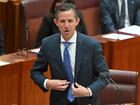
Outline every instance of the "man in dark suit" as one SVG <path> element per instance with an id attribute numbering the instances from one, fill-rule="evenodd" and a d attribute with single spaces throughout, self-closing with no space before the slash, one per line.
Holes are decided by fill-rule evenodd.
<path id="1" fill-rule="evenodd" d="M 89 38 L 88 36 L 78 32 L 75 30 L 80 20 L 77 14 L 76 7 L 72 4 L 66 3 L 58 8 L 56 11 L 56 17 L 54 20 L 55 24 L 59 27 L 60 33 L 58 33 L 44 39 L 43 39 L 41 47 L 37 57 L 37 59 L 34 64 L 31 71 L 31 77 L 36 84 L 44 91 L 51 89 L 50 100 L 50 105 L 100 105 L 100 103 L 98 95 L 101 90 L 108 84 L 104 79 L 100 78 L 99 74 L 102 72 L 108 72 L 108 70 L 103 54 L 102 56 L 102 51 L 101 47 L 99 43 L 93 39 Z M 50 66 L 51 74 L 52 79 L 49 79 L 45 76 L 42 74 L 48 70 L 48 65 Z M 66 53 L 66 48 L 67 50 L 67 55 L 65 55 Z"/>
<path id="2" fill-rule="evenodd" d="M 127 27 L 131 25 L 139 25 L 140 27 L 140 20 L 139 16 L 140 18 L 139 10 L 140 6 L 139 8 L 139 3 L 140 1 L 138 0 L 124 0 L 125 5 L 125 7 L 123 5 L 122 7 L 123 1 L 123 0 L 100 0 L 101 8 L 101 19 L 102 31 L 103 35 L 104 33 L 117 32 L 117 30 L 122 28 Z M 124 21 L 123 26 L 119 24 L 122 24 L 121 19 L 122 21 L 122 19 L 124 16 Z M 122 11 L 123 6 L 126 9 L 125 10 L 123 13 Z M 122 12 L 122 16 L 121 14 Z"/>
<path id="3" fill-rule="evenodd" d="M 2 27 L 0 23 L 0 55 L 1 55 L 5 54 L 3 42 L 3 38 Z"/>

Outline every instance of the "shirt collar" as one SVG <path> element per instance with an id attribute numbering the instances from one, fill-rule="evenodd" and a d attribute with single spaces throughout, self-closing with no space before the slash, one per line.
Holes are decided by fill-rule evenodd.
<path id="1" fill-rule="evenodd" d="M 75 31 L 73 36 L 67 41 L 68 42 L 75 43 L 76 43 L 77 36 L 77 32 Z M 65 39 L 62 37 L 62 34 L 61 37 L 61 42 L 66 42 Z"/>

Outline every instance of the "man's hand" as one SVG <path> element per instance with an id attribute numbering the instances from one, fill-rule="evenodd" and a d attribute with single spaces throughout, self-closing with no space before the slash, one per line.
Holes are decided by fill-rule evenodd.
<path id="1" fill-rule="evenodd" d="M 46 84 L 47 88 L 51 88 L 50 89 L 63 91 L 67 88 L 70 82 L 69 82 L 66 80 L 60 80 L 56 79 L 50 80 L 48 79 Z"/>
<path id="2" fill-rule="evenodd" d="M 84 86 L 77 84 L 79 83 L 76 83 L 72 85 L 72 93 L 74 97 L 86 97 L 90 96 L 90 92 L 89 92 L 88 88 L 82 87 Z"/>

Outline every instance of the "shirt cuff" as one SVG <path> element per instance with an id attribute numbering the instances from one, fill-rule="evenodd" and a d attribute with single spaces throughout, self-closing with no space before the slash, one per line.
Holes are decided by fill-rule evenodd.
<path id="1" fill-rule="evenodd" d="M 49 79 L 45 79 L 44 84 L 43 84 L 45 89 L 48 89 L 46 85 L 48 80 Z"/>
<path id="2" fill-rule="evenodd" d="M 86 88 L 89 90 L 89 96 L 91 97 L 92 96 L 92 92 L 90 88 Z"/>

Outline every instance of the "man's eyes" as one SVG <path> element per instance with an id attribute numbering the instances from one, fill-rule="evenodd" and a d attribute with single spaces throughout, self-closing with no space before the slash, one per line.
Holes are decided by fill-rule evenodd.
<path id="1" fill-rule="evenodd" d="M 61 23 L 65 23 L 65 21 L 64 20 L 60 20 Z"/>
<path id="2" fill-rule="evenodd" d="M 69 20 L 65 21 L 66 20 L 60 20 L 61 23 L 66 23 L 66 22 L 70 23 L 74 21 L 73 20 Z"/>
<path id="3" fill-rule="evenodd" d="M 68 22 L 73 22 L 73 20 L 68 20 Z"/>

